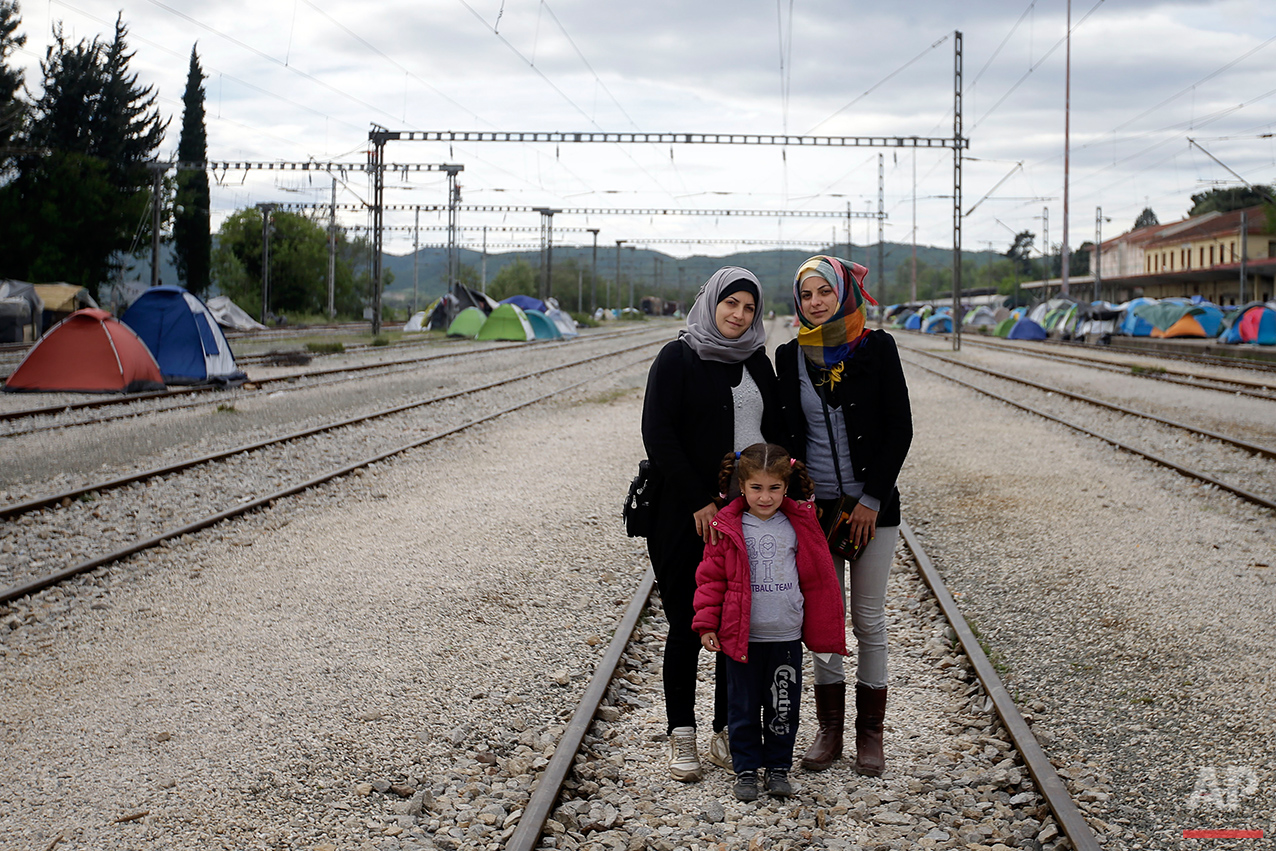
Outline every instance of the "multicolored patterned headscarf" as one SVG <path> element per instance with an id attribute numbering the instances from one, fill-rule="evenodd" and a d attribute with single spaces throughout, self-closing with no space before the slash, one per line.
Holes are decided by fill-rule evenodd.
<path id="1" fill-rule="evenodd" d="M 795 305 L 802 327 L 798 333 L 798 341 L 803 353 L 813 365 L 829 373 L 828 378 L 830 385 L 836 385 L 841 375 L 842 364 L 849 359 L 866 336 L 867 304 L 877 304 L 862 286 L 868 271 L 866 267 L 831 256 L 817 255 L 803 262 L 798 269 L 793 285 Z M 840 305 L 830 318 L 821 325 L 813 325 L 802 312 L 800 287 L 803 279 L 816 274 L 824 279 L 834 288 Z"/>

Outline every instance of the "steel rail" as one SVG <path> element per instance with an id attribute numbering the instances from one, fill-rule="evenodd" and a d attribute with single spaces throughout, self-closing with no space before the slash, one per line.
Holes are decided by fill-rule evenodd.
<path id="1" fill-rule="evenodd" d="M 533 791 L 514 832 L 505 846 L 506 851 L 531 851 L 537 847 L 543 830 L 586 734 L 599 708 L 639 619 L 649 600 L 654 584 L 654 574 L 650 566 L 646 571 L 589 683 L 550 760 Z"/>
<path id="2" fill-rule="evenodd" d="M 9 519 L 96 491 L 112 490 L 140 481 L 178 472 L 238 455 L 368 421 L 394 415 L 409 410 L 453 399 L 585 364 L 667 342 L 663 339 L 638 344 L 622 349 L 501 379 L 484 384 L 423 399 L 293 432 L 277 438 L 271 438 L 159 467 L 133 473 L 105 481 L 86 485 L 8 505 L 0 505 L 0 519 Z"/>
<path id="3" fill-rule="evenodd" d="M 1099 851 L 1100 844 L 1038 742 L 965 619 L 959 607 L 910 526 L 901 521 L 900 530 L 905 542 L 917 562 L 919 574 L 935 596 L 941 610 L 951 626 L 1002 722 L 1046 802 L 1076 851 Z"/>
<path id="4" fill-rule="evenodd" d="M 1139 456 L 1191 478 L 1207 483 L 1233 494 L 1249 502 L 1271 510 L 1276 510 L 1276 501 L 1272 500 L 1155 454 L 1135 447 L 1116 438 L 1098 433 L 1086 427 L 1000 395 L 955 377 L 950 376 L 919 363 L 905 359 L 906 363 L 1012 406 L 1065 426 L 1114 446 L 1122 450 Z"/>
<path id="5" fill-rule="evenodd" d="M 1091 357 L 1081 357 L 1055 353 L 1032 351 L 1022 346 L 991 343 L 985 340 L 971 339 L 969 335 L 963 335 L 964 342 L 998 351 L 1008 351 L 1026 356 L 1101 369 L 1203 389 L 1232 393 L 1239 393 L 1257 398 L 1271 400 L 1272 396 L 1257 391 L 1276 391 L 1276 381 L 1253 381 L 1240 378 L 1222 378 L 1199 375 L 1186 371 L 1156 368 L 1165 372 L 1133 372 L 1132 367 L 1137 365 L 1119 363 Z M 1233 386 L 1230 388 L 1212 387 L 1200 382 L 1211 382 Z M 938 334 L 937 336 L 946 338 L 950 335 Z M 1148 356 L 1155 359 L 1155 353 Z"/>
<path id="6" fill-rule="evenodd" d="M 910 347 L 909 352 L 930 357 L 951 365 L 972 370 L 997 378 L 1017 383 L 1093 405 L 1155 422 L 1219 441 L 1267 458 L 1276 459 L 1276 448 L 1264 446 L 1200 427 L 1161 417 L 1153 414 L 1063 389 L 981 366 L 962 362 L 951 357 Z"/>
<path id="7" fill-rule="evenodd" d="M 506 351 L 535 344 L 528 342 L 490 348 L 465 350 L 396 360 L 321 369 L 246 381 L 256 389 L 279 383 L 294 383 L 301 380 L 420 364 L 437 360 Z M 127 395 L 59 406 L 0 413 L 0 421 L 9 421 L 38 416 L 49 416 L 81 410 L 168 397 L 187 392 L 205 392 L 221 388 L 198 387 L 172 391 L 156 391 L 148 393 Z M 202 405 L 204 400 L 176 404 L 161 408 L 136 411 L 66 423 L 49 424 L 3 433 L 2 437 L 14 437 L 41 431 L 90 425 L 152 413 L 164 413 Z M 640 333 L 647 328 L 590 337 L 587 342 L 592 342 Z M 538 345 L 558 347 L 569 343 L 541 341 Z M 312 389 L 315 385 L 309 384 L 295 389 Z"/>
<path id="8" fill-rule="evenodd" d="M 91 570 L 120 561 L 139 552 L 158 546 L 169 540 L 193 533 L 269 505 L 277 500 L 300 493 L 397 455 L 442 439 L 534 404 L 554 398 L 564 392 L 612 375 L 650 359 L 641 358 L 601 374 L 558 388 L 553 391 L 388 450 L 319 475 L 300 483 L 200 519 L 108 553 L 67 567 L 61 570 L 0 590 L 0 604 L 5 604 Z"/>
<path id="9" fill-rule="evenodd" d="M 1097 345 L 1078 341 L 1046 340 L 1047 344 L 1065 348 L 1071 348 L 1101 352 L 1109 352 L 1139 356 L 1151 356 L 1164 359 L 1199 363 L 1205 365 L 1254 370 L 1261 372 L 1276 372 L 1276 362 L 1249 357 L 1241 350 L 1234 356 L 1209 354 L 1207 353 L 1193 354 L 1185 352 L 1160 351 L 1150 349 L 1110 344 Z"/>

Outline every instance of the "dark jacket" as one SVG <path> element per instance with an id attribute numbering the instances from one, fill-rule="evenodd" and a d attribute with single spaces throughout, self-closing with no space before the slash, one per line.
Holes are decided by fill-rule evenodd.
<path id="1" fill-rule="evenodd" d="M 646 452 L 662 480 L 656 499 L 658 504 L 656 524 L 652 537 L 665 538 L 689 529 L 694 536 L 692 513 L 711 503 L 718 494 L 718 474 L 724 454 L 733 451 L 734 421 L 732 390 L 726 365 L 701 360 L 681 339 L 668 343 L 657 355 L 649 372 L 642 417 L 642 434 Z M 785 444 L 786 435 L 775 374 L 763 348 L 749 357 L 744 364 L 758 387 L 765 405 L 761 432 L 767 441 Z"/>
<path id="2" fill-rule="evenodd" d="M 900 500 L 896 482 L 910 446 L 912 437 L 911 411 L 905 379 L 894 338 L 882 330 L 873 330 L 844 366 L 842 376 L 833 393 L 843 411 L 856 481 L 864 482 L 864 492 L 882 503 L 876 525 L 887 527 L 900 525 Z M 824 423 L 807 423 L 801 407 L 799 368 L 806 368 L 805 358 L 795 339 L 779 347 L 776 353 L 776 367 L 785 419 L 793 435 L 790 453 L 805 462 L 808 428 L 826 428 Z"/>

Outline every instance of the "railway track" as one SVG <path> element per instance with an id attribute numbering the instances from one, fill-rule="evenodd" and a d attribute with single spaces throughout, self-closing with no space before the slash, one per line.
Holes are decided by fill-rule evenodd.
<path id="1" fill-rule="evenodd" d="M 1098 840 L 994 668 L 916 535 L 906 523 L 901 526 L 903 540 L 916 565 L 918 575 L 925 584 L 955 636 L 955 644 L 965 656 L 986 697 L 985 706 L 997 715 L 1047 807 L 1075 851 L 1099 851 Z M 655 579 L 648 569 L 637 587 L 565 730 L 505 846 L 506 851 L 531 851 L 540 845 L 545 830 L 578 761 L 592 756 L 586 739 L 613 689 L 631 647 L 640 618 L 646 614 Z"/>
<path id="2" fill-rule="evenodd" d="M 477 415 L 458 417 L 455 410 L 433 413 L 459 401 L 469 402 L 486 391 L 543 379 L 552 374 L 576 369 L 666 343 L 664 336 L 604 353 L 425 398 L 225 450 L 52 493 L 4 507 L 3 517 L 11 524 L 10 544 L 20 552 L 48 552 L 45 540 L 59 541 L 57 558 L 71 562 L 54 570 L 45 556 L 33 557 L 25 571 L 11 571 L 0 594 L 0 605 L 174 539 L 246 513 L 415 448 L 423 446 L 648 360 L 649 356 L 604 373 L 584 378 L 491 411 L 490 403 Z M 220 493 L 221 510 L 209 512 L 202 494 Z M 303 471 L 298 462 L 319 456 L 323 462 Z M 426 436 L 403 441 L 404 434 L 425 431 Z"/>
<path id="3" fill-rule="evenodd" d="M 198 386 L 143 393 L 127 394 L 54 405 L 0 412 L 0 423 L 11 424 L 0 436 L 16 436 L 55 429 L 98 424 L 145 414 L 182 410 L 208 404 L 209 395 L 223 388 Z M 253 379 L 235 391 L 238 398 L 315 388 L 324 385 L 359 378 L 361 374 L 410 370 L 431 362 L 470 356 L 478 356 L 536 345 L 544 349 L 556 349 L 571 343 L 565 342 L 516 343 L 373 362 L 291 372 L 276 376 Z M 588 343 L 633 335 L 646 330 L 642 328 L 589 336 Z M 107 414 L 96 416 L 87 414 L 107 409 Z"/>
<path id="4" fill-rule="evenodd" d="M 1049 419 L 1196 480 L 1224 490 L 1263 508 L 1276 510 L 1276 456 L 1276 448 L 1082 394 L 905 345 L 906 363 L 1035 415 Z M 1014 398 L 999 390 L 969 381 L 911 358 L 919 354 L 945 365 L 992 378 L 994 383 L 1017 386 L 1040 395 L 1034 405 L 1024 401 L 1022 396 Z M 1112 430 L 1102 433 L 1095 428 L 1095 409 L 1112 413 L 1103 420 Z M 1235 474 L 1240 469 L 1248 474 L 1249 482 L 1239 482 Z M 1253 457 L 1265 459 L 1267 463 L 1255 468 Z M 1184 444 L 1184 433 L 1199 439 Z M 1079 405 L 1089 409 L 1078 414 Z"/>

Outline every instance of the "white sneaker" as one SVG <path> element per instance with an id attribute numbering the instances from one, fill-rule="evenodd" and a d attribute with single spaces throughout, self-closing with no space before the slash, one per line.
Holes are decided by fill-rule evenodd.
<path id="1" fill-rule="evenodd" d="M 712 736 L 709 743 L 708 760 L 712 763 L 734 774 L 728 736 L 728 730 L 724 728 Z"/>
<path id="2" fill-rule="evenodd" d="M 696 746 L 696 728 L 688 726 L 674 728 L 670 736 L 670 773 L 673 778 L 682 782 L 694 782 L 702 779 L 702 769 Z"/>

